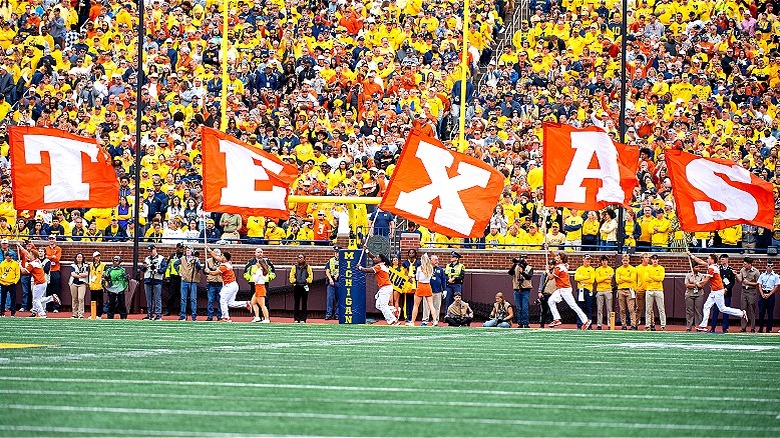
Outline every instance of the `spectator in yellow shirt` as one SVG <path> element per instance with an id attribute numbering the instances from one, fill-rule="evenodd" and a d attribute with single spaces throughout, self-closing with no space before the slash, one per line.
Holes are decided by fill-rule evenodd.
<path id="1" fill-rule="evenodd" d="M 646 319 L 645 323 L 646 325 L 645 330 L 655 331 L 655 322 L 652 313 L 652 307 L 654 302 L 656 303 L 659 313 L 661 328 L 664 332 L 666 329 L 666 316 L 664 302 L 663 281 L 665 277 L 665 270 L 663 266 L 659 265 L 659 259 L 657 253 L 650 256 L 652 264 L 647 270 L 647 277 L 646 306 L 645 313 Z"/>
<path id="2" fill-rule="evenodd" d="M 569 214 L 564 220 L 564 231 L 566 234 L 566 241 L 567 249 L 573 251 L 579 251 L 582 243 L 582 229 L 584 220 L 577 209 L 572 209 Z"/>
<path id="3" fill-rule="evenodd" d="M 618 298 L 620 317 L 622 324 L 622 330 L 628 330 L 627 310 L 631 318 L 631 330 L 637 330 L 636 302 L 637 272 L 636 268 L 630 265 L 630 255 L 623 255 L 622 260 L 622 264 L 616 271 L 615 275 L 618 291 Z"/>
<path id="4" fill-rule="evenodd" d="M 724 251 L 727 252 L 738 252 L 739 250 L 738 245 L 742 239 L 742 225 L 736 225 L 731 227 L 726 228 L 717 232 L 721 239 L 722 246 L 726 248 Z"/>
<path id="5" fill-rule="evenodd" d="M 652 252 L 658 252 L 665 251 L 668 247 L 669 238 L 670 222 L 665 216 L 664 212 L 661 208 L 656 211 L 656 217 L 650 223 L 651 238 Z"/>
<path id="6" fill-rule="evenodd" d="M 490 232 L 485 237 L 485 249 L 498 249 L 502 248 L 505 242 L 505 239 L 503 235 L 499 233 L 499 228 L 495 226 L 490 226 Z"/>
<path id="7" fill-rule="evenodd" d="M 577 302 L 580 307 L 584 309 L 588 318 L 592 320 L 594 291 L 594 284 L 597 280 L 596 271 L 591 265 L 591 257 L 588 253 L 583 256 L 583 265 L 577 268 L 574 274 L 574 279 L 577 283 L 578 292 L 577 295 Z M 578 328 L 581 328 L 582 323 L 578 321 Z"/>
<path id="8" fill-rule="evenodd" d="M 286 236 L 285 230 L 277 226 L 275 222 L 271 220 L 269 220 L 266 225 L 265 238 L 268 242 L 269 245 L 281 245 L 283 240 Z"/>
<path id="9" fill-rule="evenodd" d="M 608 265 L 610 259 L 605 255 L 600 256 L 600 265 L 596 270 L 596 297 L 595 297 L 597 313 L 597 330 L 602 330 L 602 323 L 613 307 L 613 300 L 612 281 L 615 276 L 615 271 L 612 267 Z"/>
<path id="10" fill-rule="evenodd" d="M 587 219 L 583 222 L 582 229 L 582 242 L 584 251 L 594 251 L 598 249 L 598 244 L 600 225 L 596 211 L 589 211 L 587 214 Z"/>

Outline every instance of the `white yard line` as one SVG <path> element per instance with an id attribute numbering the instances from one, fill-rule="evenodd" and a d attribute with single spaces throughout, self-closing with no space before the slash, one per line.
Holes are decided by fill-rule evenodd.
<path id="1" fill-rule="evenodd" d="M 392 416 L 369 415 L 333 414 L 309 412 L 289 412 L 255 411 L 250 412 L 205 410 L 161 409 L 129 408 L 116 408 L 91 406 L 47 405 L 10 404 L 2 405 L 2 409 L 52 411 L 61 412 L 83 412 L 156 415 L 165 416 L 204 416 L 250 418 L 284 418 L 353 421 L 438 423 L 454 423 L 496 425 L 553 426 L 564 427 L 589 427 L 606 428 L 692 430 L 720 430 L 754 432 L 780 432 L 780 427 L 764 427 L 729 425 L 669 424 L 606 422 L 595 422 L 577 421 L 573 422 L 506 419 L 495 418 L 437 417 Z"/>
<path id="2" fill-rule="evenodd" d="M 222 396 L 215 395 L 151 393 L 68 391 L 44 390 L 18 390 L 0 389 L 0 394 L 74 396 L 82 397 L 137 398 L 231 400 L 241 400 L 271 403 L 286 402 L 292 403 L 315 402 L 330 404 L 358 404 L 420 406 L 473 407 L 508 408 L 581 410 L 598 411 L 633 412 L 678 413 L 701 413 L 723 415 L 747 415 L 775 417 L 779 412 L 754 410 L 691 408 L 615 406 L 571 404 L 524 403 L 496 402 L 449 401 L 429 400 L 391 400 L 373 399 L 311 398 L 248 396 L 244 396 L 229 394 Z"/>
<path id="3" fill-rule="evenodd" d="M 81 434 L 91 434 L 115 436 L 125 436 L 129 435 L 146 436 L 175 436 L 188 437 L 192 436 L 199 437 L 245 437 L 249 436 L 258 437 L 272 437 L 281 435 L 262 435 L 243 433 L 230 433 L 214 432 L 192 431 L 183 431 L 140 429 L 120 429 L 98 428 L 73 427 L 55 426 L 11 425 L 10 425 L 0 425 L 0 430 L 22 432 L 58 433 Z"/>
<path id="4" fill-rule="evenodd" d="M 79 378 L 29 377 L 20 377 L 0 376 L 0 381 L 69 383 L 151 385 L 224 387 L 315 390 L 338 391 L 355 391 L 362 392 L 369 391 L 403 393 L 420 393 L 429 394 L 433 392 L 462 394 L 463 390 L 459 389 L 407 388 L 383 386 L 379 387 L 346 386 L 328 385 L 240 382 L 188 381 L 176 381 L 141 379 L 113 379 Z M 581 393 L 490 390 L 468 389 L 469 393 L 476 394 L 507 396 L 542 396 L 595 398 L 655 399 L 706 400 L 764 402 L 780 402 L 780 399 L 741 397 L 708 397 L 686 396 L 634 394 L 603 394 Z M 621 383 L 613 386 L 621 386 Z"/>
<path id="5" fill-rule="evenodd" d="M 343 375 L 314 374 L 302 377 L 299 373 L 260 373 L 252 374 L 245 372 L 233 372 L 216 370 L 208 371 L 138 369 L 120 369 L 77 367 L 42 367 L 20 366 L 16 367 L 0 366 L 0 370 L 48 371 L 67 372 L 77 372 L 119 374 L 145 374 L 189 376 L 196 375 L 212 375 L 246 377 L 253 376 L 285 378 L 295 379 L 299 381 L 303 379 L 344 379 Z M 699 385 L 637 384 L 626 382 L 607 383 L 589 382 L 577 382 L 535 379 L 531 380 L 510 380 L 502 379 L 500 383 L 508 385 L 528 385 L 600 387 L 620 387 L 681 389 L 702 390 L 700 389 L 728 390 L 733 389 L 733 385 L 716 386 L 712 385 Z M 384 381 L 390 380 L 401 381 L 414 381 L 438 383 L 452 383 L 456 382 L 480 384 L 493 383 L 495 380 L 473 379 L 443 378 L 430 376 L 405 376 L 401 377 L 385 376 L 359 376 L 360 379 Z M 766 391 L 768 386 L 740 386 L 740 390 L 757 391 Z M 583 375 L 581 377 L 602 379 L 606 376 L 599 374 Z M 512 373 L 537 376 L 537 372 L 516 373 Z"/>

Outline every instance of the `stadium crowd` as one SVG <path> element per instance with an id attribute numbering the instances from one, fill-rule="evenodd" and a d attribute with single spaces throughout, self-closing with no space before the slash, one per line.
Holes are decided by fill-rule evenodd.
<path id="1" fill-rule="evenodd" d="M 144 60 L 147 79 L 141 84 L 142 108 L 136 108 L 137 4 L 115 0 L 0 0 L 0 165 L 3 170 L 0 234 L 13 238 L 54 235 L 57 239 L 118 241 L 142 232 L 148 242 L 239 239 L 252 244 L 328 243 L 338 230 L 360 238 L 371 224 L 373 207 L 302 203 L 290 205 L 292 218 L 285 222 L 204 211 L 201 206 L 202 164 L 198 126 L 218 127 L 222 112 L 228 113 L 226 132 L 299 166 L 301 173 L 292 188 L 293 194 L 377 196 L 384 191 L 408 132 L 414 127 L 442 139 L 446 146 L 488 161 L 506 175 L 506 189 L 484 238 L 465 242 L 409 225 L 427 245 L 540 250 L 545 234 L 550 247 L 614 249 L 622 233 L 626 245 L 660 250 L 710 246 L 747 251 L 780 243 L 780 219 L 772 230 L 744 226 L 689 236 L 679 230 L 664 161 L 665 149 L 682 148 L 704 156 L 727 158 L 774 183 L 780 172 L 777 163 L 780 22 L 777 1 L 631 0 L 628 15 L 628 83 L 626 143 L 640 148 L 639 187 L 621 225 L 614 210 L 583 212 L 555 208 L 546 213 L 540 203 L 542 186 L 541 149 L 543 121 L 602 127 L 618 140 L 621 2 L 613 0 L 530 0 L 531 16 L 511 35 L 504 22 L 518 6 L 499 0 L 472 1 L 468 34 L 470 79 L 467 83 L 467 142 L 452 141 L 460 105 L 460 54 L 463 10 L 461 2 L 408 0 L 361 3 L 353 0 L 303 1 L 150 1 L 145 12 Z M 117 208 L 62 211 L 14 211 L 9 177 L 7 124 L 53 127 L 96 138 L 112 157 L 121 185 Z M 221 7 L 229 4 L 227 108 L 221 108 Z M 396 225 L 393 216 L 378 213 L 377 232 L 392 234 Z M 135 110 L 143 111 L 141 144 L 135 144 Z M 141 215 L 133 217 L 134 190 L 141 191 Z M 140 180 L 134 180 L 136 154 L 142 154 Z M 501 39 L 510 41 L 499 54 L 492 51 Z"/>

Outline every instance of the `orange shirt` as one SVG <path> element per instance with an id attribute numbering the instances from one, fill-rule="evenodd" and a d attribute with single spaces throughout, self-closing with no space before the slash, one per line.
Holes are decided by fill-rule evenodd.
<path id="1" fill-rule="evenodd" d="M 47 245 L 45 249 L 46 257 L 52 262 L 50 270 L 52 272 L 56 272 L 60 271 L 60 260 L 62 255 L 62 251 L 61 247 L 57 246 L 53 248 Z"/>
<path id="2" fill-rule="evenodd" d="M 223 284 L 227 285 L 228 284 L 236 281 L 236 277 L 231 265 L 221 264 L 219 267 L 220 275 L 222 276 Z"/>
<path id="3" fill-rule="evenodd" d="M 557 289 L 568 288 L 572 288 L 571 284 L 570 279 L 567 268 L 565 264 L 561 264 L 554 267 L 553 274 L 555 280 Z"/>
<path id="4" fill-rule="evenodd" d="M 40 261 L 36 260 L 31 262 L 27 263 L 25 267 L 32 276 L 35 285 L 45 284 L 46 280 L 45 273 Z"/>
<path id="5" fill-rule="evenodd" d="M 387 267 L 383 264 L 377 264 L 372 267 L 374 272 L 377 283 L 380 288 L 386 286 L 390 286 L 391 284 L 389 276 L 389 271 Z"/>
<path id="6" fill-rule="evenodd" d="M 711 291 L 718 291 L 725 290 L 720 273 L 719 267 L 716 265 L 710 265 L 708 270 L 708 274 L 712 276 L 710 282 L 711 287 Z"/>

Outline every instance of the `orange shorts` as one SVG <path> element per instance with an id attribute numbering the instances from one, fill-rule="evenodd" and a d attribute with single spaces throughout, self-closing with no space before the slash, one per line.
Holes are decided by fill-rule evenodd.
<path id="1" fill-rule="evenodd" d="M 418 283 L 417 289 L 415 293 L 415 296 L 424 297 L 432 296 L 432 289 L 429 283 Z"/>
<path id="2" fill-rule="evenodd" d="M 266 297 L 266 288 L 264 284 L 255 284 L 255 292 L 254 296 L 259 298 L 262 297 Z"/>

